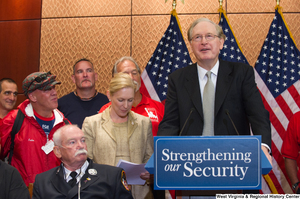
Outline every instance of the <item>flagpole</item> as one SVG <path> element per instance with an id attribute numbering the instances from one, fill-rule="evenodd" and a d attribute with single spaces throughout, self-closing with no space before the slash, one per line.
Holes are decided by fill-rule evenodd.
<path id="1" fill-rule="evenodd" d="M 172 7 L 173 5 L 173 10 L 176 10 L 176 6 L 177 6 L 176 0 L 173 0 Z"/>
<path id="2" fill-rule="evenodd" d="M 277 6 L 279 6 L 280 0 L 276 0 L 277 4 Z"/>
<path id="3" fill-rule="evenodd" d="M 219 0 L 220 9 L 222 9 L 223 5 L 223 0 Z"/>

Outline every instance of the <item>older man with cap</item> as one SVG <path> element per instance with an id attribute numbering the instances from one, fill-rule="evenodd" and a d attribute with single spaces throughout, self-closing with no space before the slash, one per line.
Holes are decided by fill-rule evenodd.
<path id="1" fill-rule="evenodd" d="M 6 157 L 10 151 L 10 147 L 12 143 L 11 134 L 12 128 L 17 116 L 18 110 L 20 110 L 24 115 L 24 119 L 21 127 L 19 131 L 15 136 L 14 141 L 14 148 L 11 161 L 11 165 L 18 169 L 26 185 L 33 183 L 36 175 L 59 165 L 60 161 L 55 155 L 52 150 L 54 145 L 52 139 L 54 132 L 66 123 L 69 123 L 61 112 L 56 109 L 58 105 L 57 98 L 57 93 L 55 89 L 56 84 L 60 84 L 60 82 L 56 81 L 56 76 L 50 73 L 40 72 L 36 72 L 27 76 L 24 80 L 22 86 L 24 93 L 28 99 L 21 103 L 16 110 L 11 111 L 4 119 L 0 128 L 1 143 L 2 151 L 1 158 Z"/>
<path id="2" fill-rule="evenodd" d="M 123 169 L 117 167 L 106 165 L 97 164 L 87 158 L 87 147 L 83 131 L 75 125 L 66 125 L 54 132 L 53 139 L 55 145 L 53 150 L 56 156 L 61 160 L 62 164 L 59 166 L 43 173 L 37 175 L 34 185 L 33 195 L 32 199 L 43 199 L 47 198 L 56 199 L 62 198 L 75 199 L 79 198 L 88 199 L 100 198 L 103 199 L 133 199 L 127 182 L 125 173 Z"/>

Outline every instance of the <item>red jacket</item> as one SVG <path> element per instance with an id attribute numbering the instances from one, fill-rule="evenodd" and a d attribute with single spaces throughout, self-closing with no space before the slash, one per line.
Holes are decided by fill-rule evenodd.
<path id="1" fill-rule="evenodd" d="M 36 120 L 33 113 L 33 109 L 29 101 L 30 100 L 26 100 L 19 105 L 17 110 L 12 111 L 4 118 L 0 127 L 1 145 L 1 159 L 7 156 L 9 152 L 11 141 L 11 133 L 12 127 L 16 117 L 19 108 L 25 115 L 24 121 L 20 130 L 15 137 L 15 141 L 14 150 L 12 158 L 11 165 L 15 167 L 20 173 L 27 187 L 29 183 L 33 183 L 37 174 L 44 172 L 59 165 L 60 165 L 60 161 L 55 155 L 52 150 L 48 155 L 40 148 L 47 143 L 47 137 L 44 131 Z M 55 122 L 53 127 L 48 136 L 48 140 L 52 139 L 54 133 L 57 129 L 65 124 L 63 120 L 65 119 L 63 114 L 56 109 L 53 110 L 55 117 Z"/>

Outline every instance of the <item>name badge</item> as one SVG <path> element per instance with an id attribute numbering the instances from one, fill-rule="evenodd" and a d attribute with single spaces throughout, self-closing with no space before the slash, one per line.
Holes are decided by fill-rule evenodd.
<path id="1" fill-rule="evenodd" d="M 45 153 L 46 154 L 48 155 L 53 149 L 54 145 L 54 142 L 51 140 L 47 142 L 46 145 L 41 147 L 41 148 Z"/>

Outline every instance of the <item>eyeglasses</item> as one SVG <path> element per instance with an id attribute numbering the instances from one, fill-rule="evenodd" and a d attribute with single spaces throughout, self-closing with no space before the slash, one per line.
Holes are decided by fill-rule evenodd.
<path id="1" fill-rule="evenodd" d="M 33 83 L 33 82 L 37 81 L 36 82 L 40 83 L 46 79 L 48 75 L 49 77 L 51 74 L 50 70 L 49 72 L 45 73 L 42 74 L 38 76 L 32 81 L 28 87 L 29 89 Z"/>
<path id="2" fill-rule="evenodd" d="M 202 38 L 205 37 L 206 41 L 211 41 L 215 39 L 216 37 L 220 37 L 219 36 L 211 34 L 206 34 L 208 35 L 197 35 L 192 38 L 192 41 L 196 42 L 200 42 L 204 39 Z"/>

